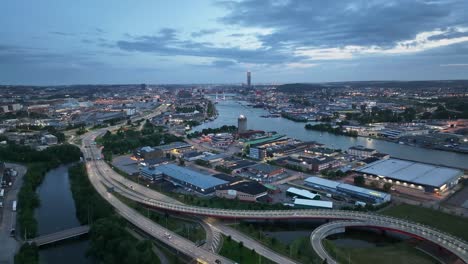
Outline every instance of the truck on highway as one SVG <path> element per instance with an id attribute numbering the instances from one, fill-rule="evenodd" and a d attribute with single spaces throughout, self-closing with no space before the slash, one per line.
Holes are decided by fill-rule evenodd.
<path id="1" fill-rule="evenodd" d="M 10 224 L 11 222 L 10 229 L 10 236 L 13 237 L 15 236 L 16 228 L 16 212 L 13 212 L 11 215 L 11 220 Z"/>
<path id="2" fill-rule="evenodd" d="M 15 212 L 16 212 L 17 208 L 17 201 L 15 201 L 17 200 L 13 201 L 12 206 L 12 211 Z"/>

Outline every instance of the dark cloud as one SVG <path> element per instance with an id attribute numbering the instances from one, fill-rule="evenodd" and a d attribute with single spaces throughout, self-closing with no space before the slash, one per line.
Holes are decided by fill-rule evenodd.
<path id="1" fill-rule="evenodd" d="M 95 27 L 95 32 L 97 32 L 99 34 L 103 34 L 108 33 L 106 31 L 101 28 L 97 27 L 96 29 Z"/>
<path id="2" fill-rule="evenodd" d="M 59 53 L 42 49 L 33 48 L 18 46 L 0 46 L 0 66 L 11 65 L 26 67 L 41 67 L 45 65 L 61 67 L 68 67 L 71 65 L 74 67 L 84 67 L 101 65 L 103 64 L 95 59 L 96 54 L 92 53 L 81 52 L 72 54 L 66 53 Z"/>
<path id="3" fill-rule="evenodd" d="M 228 10 L 228 14 L 219 20 L 226 24 L 250 27 L 272 28 L 274 33 L 260 37 L 264 44 L 271 46 L 276 46 L 284 43 L 300 46 L 314 46 L 337 47 L 348 45 L 377 45 L 383 47 L 391 46 L 398 41 L 412 39 L 420 32 L 431 31 L 438 28 L 443 29 L 454 26 L 468 26 L 468 17 L 465 13 L 468 9 L 468 1 L 464 0 L 427 1 L 421 0 L 367 0 L 363 1 L 349 0 L 331 0 L 327 1 L 311 0 L 296 0 L 284 1 L 272 0 L 266 1 L 247 0 L 243 1 L 227 1 L 218 3 Z"/>
<path id="4" fill-rule="evenodd" d="M 205 30 L 201 30 L 196 32 L 192 32 L 191 35 L 191 36 L 195 38 L 207 35 L 214 34 L 220 31 L 221 30 L 215 29 L 203 29 Z"/>
<path id="5" fill-rule="evenodd" d="M 227 60 L 214 60 L 211 65 L 218 68 L 223 68 L 235 66 L 237 65 L 237 63 L 233 61 Z"/>
<path id="6" fill-rule="evenodd" d="M 51 34 L 63 36 L 74 36 L 77 34 L 72 33 L 57 31 L 50 31 L 52 32 L 48 32 Z"/>
<path id="7" fill-rule="evenodd" d="M 228 35 L 231 37 L 241 37 L 245 36 L 245 34 L 239 33 L 235 33 L 233 34 Z"/>
<path id="8" fill-rule="evenodd" d="M 116 44 L 120 49 L 127 51 L 134 51 L 155 53 L 159 55 L 168 56 L 180 55 L 202 57 L 209 57 L 227 60 L 233 60 L 239 62 L 265 64 L 274 64 L 298 61 L 304 58 L 285 53 L 281 51 L 269 48 L 249 49 L 249 50 L 236 47 L 227 47 L 229 48 L 216 47 L 209 43 L 203 42 L 197 42 L 190 40 L 182 40 L 178 38 L 175 30 L 166 28 L 161 30 L 157 35 L 134 36 L 127 40 L 118 41 Z"/>

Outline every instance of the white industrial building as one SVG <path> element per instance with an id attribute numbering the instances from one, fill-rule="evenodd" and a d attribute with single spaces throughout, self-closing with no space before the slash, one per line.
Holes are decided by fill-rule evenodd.
<path id="1" fill-rule="evenodd" d="M 441 193 L 457 185 L 459 180 L 464 174 L 462 170 L 458 169 L 423 163 L 392 158 L 373 162 L 355 170 L 367 178 L 373 180 L 382 180 L 396 185 L 400 185 L 405 187 L 412 188 L 431 193 Z"/>

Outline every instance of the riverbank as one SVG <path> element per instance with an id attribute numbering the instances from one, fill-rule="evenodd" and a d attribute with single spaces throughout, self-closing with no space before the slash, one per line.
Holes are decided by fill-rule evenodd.
<path id="1" fill-rule="evenodd" d="M 307 124 L 305 125 L 305 129 L 310 130 L 314 130 L 323 132 L 327 132 L 332 134 L 339 135 L 354 137 L 356 137 L 358 136 L 357 132 L 352 131 L 348 132 L 343 130 L 343 128 L 339 126 L 335 128 L 331 125 L 326 123 L 323 123 L 319 124 Z"/>
<path id="2" fill-rule="evenodd" d="M 19 237 L 26 239 L 36 237 L 38 229 L 38 224 L 34 214 L 35 209 L 39 207 L 40 201 L 36 191 L 44 179 L 46 172 L 61 165 L 79 160 L 81 153 L 78 147 L 69 144 L 53 146 L 41 151 L 35 150 L 27 146 L 17 145 L 9 142 L 7 145 L 0 147 L 0 160 L 27 164 L 27 171 L 23 178 L 22 185 L 18 194 L 17 213 L 17 219 L 18 225 L 16 230 L 19 230 Z M 38 259 L 35 257 L 37 249 L 34 245 L 31 247 L 21 247 L 17 254 L 18 258 L 23 258 L 36 260 L 30 263 L 37 263 Z"/>
<path id="3" fill-rule="evenodd" d="M 117 215 L 112 207 L 95 191 L 88 178 L 84 163 L 79 163 L 69 169 L 72 193 L 76 206 L 76 213 L 81 224 L 91 224 L 89 256 L 100 262 L 109 263 L 133 263 L 150 264 L 159 263 L 159 260 L 152 249 L 152 243 L 148 240 L 139 240 L 132 236 L 125 228 L 130 227 L 126 221 Z"/>
<path id="4" fill-rule="evenodd" d="M 441 164 L 447 166 L 460 168 L 468 170 L 468 164 L 466 160 L 467 155 L 458 153 L 423 148 L 412 146 L 398 144 L 391 142 L 378 139 L 374 139 L 370 140 L 364 137 L 352 137 L 336 135 L 325 132 L 304 129 L 304 123 L 299 123 L 288 120 L 284 118 L 262 118 L 261 115 L 267 115 L 270 113 L 263 109 L 248 107 L 246 103 L 241 101 L 228 100 L 221 101 L 216 105 L 219 115 L 217 119 L 210 122 L 204 123 L 194 128 L 189 132 L 200 131 L 207 128 L 217 128 L 226 125 L 237 125 L 237 119 L 241 114 L 247 117 L 247 125 L 248 129 L 268 131 L 275 131 L 280 134 L 284 134 L 290 137 L 305 141 L 315 141 L 323 144 L 330 148 L 337 149 L 347 149 L 352 146 L 361 145 L 368 148 L 372 148 L 382 153 L 386 153 L 396 158 L 406 159 L 433 164 Z"/>

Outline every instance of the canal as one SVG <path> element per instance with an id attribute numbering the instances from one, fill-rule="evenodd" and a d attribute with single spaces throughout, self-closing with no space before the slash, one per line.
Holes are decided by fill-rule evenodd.
<path id="1" fill-rule="evenodd" d="M 41 206 L 35 211 L 35 216 L 38 222 L 38 235 L 44 235 L 70 228 L 80 226 L 80 224 L 76 216 L 75 204 L 71 192 L 68 171 L 69 165 L 64 165 L 49 171 L 46 175 L 43 182 L 37 190 L 40 200 Z M 40 263 L 55 264 L 60 264 L 64 263 L 71 264 L 82 264 L 93 263 L 90 259 L 86 258 L 86 252 L 90 242 L 86 239 L 73 239 L 75 240 L 66 241 L 41 248 L 39 252 L 40 258 Z"/>
<path id="2" fill-rule="evenodd" d="M 352 146 L 359 145 L 376 149 L 380 152 L 389 154 L 393 157 L 412 160 L 429 163 L 456 167 L 468 169 L 468 155 L 459 153 L 442 151 L 397 144 L 388 141 L 358 137 L 357 138 L 337 135 L 324 132 L 306 130 L 304 127 L 305 123 L 300 123 L 282 118 L 263 118 L 260 116 L 269 114 L 267 110 L 249 107 L 246 102 L 229 100 L 225 101 L 220 101 L 216 106 L 219 114 L 218 118 L 213 121 L 208 122 L 194 128 L 194 130 L 198 131 L 205 128 L 215 128 L 224 125 L 237 125 L 237 119 L 240 114 L 246 115 L 249 129 L 269 131 L 275 131 L 290 137 L 306 141 L 316 141 L 324 144 L 328 147 L 340 149 L 344 150 Z"/>

